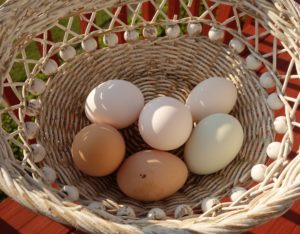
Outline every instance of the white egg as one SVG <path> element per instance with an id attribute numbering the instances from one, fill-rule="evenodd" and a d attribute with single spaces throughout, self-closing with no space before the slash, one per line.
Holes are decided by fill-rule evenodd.
<path id="1" fill-rule="evenodd" d="M 155 39 L 157 37 L 158 33 L 157 28 L 155 26 L 149 25 L 147 26 L 143 29 L 143 36 L 148 39 Z"/>
<path id="2" fill-rule="evenodd" d="M 84 51 L 89 52 L 91 52 L 97 49 L 98 45 L 97 41 L 92 37 L 90 37 L 82 41 L 81 45 Z"/>
<path id="3" fill-rule="evenodd" d="M 288 128 L 287 121 L 285 116 L 280 116 L 276 118 L 275 119 L 273 125 L 276 132 L 276 133 L 281 134 L 283 134 L 287 132 Z"/>
<path id="4" fill-rule="evenodd" d="M 236 187 L 232 188 L 230 196 L 230 200 L 233 201 L 233 202 L 238 200 L 241 196 L 247 192 L 248 191 L 244 188 L 242 187 Z"/>
<path id="5" fill-rule="evenodd" d="M 105 34 L 103 38 L 103 42 L 106 46 L 111 47 L 115 47 L 118 43 L 118 37 L 116 33 L 108 33 L 110 34 Z"/>
<path id="6" fill-rule="evenodd" d="M 223 30 L 215 28 L 216 27 L 213 27 L 209 30 L 208 35 L 209 39 L 213 41 L 222 41 L 224 37 L 224 35 L 225 35 Z"/>
<path id="7" fill-rule="evenodd" d="M 58 64 L 52 59 L 50 59 L 43 65 L 42 70 L 45 75 L 51 75 L 57 72 L 58 68 Z"/>
<path id="8" fill-rule="evenodd" d="M 243 43 L 239 40 L 235 38 L 231 39 L 229 43 L 229 47 L 230 47 L 235 51 L 238 53 L 239 53 L 243 52 L 245 48 L 245 44 Z"/>
<path id="9" fill-rule="evenodd" d="M 127 30 L 129 31 L 125 31 L 124 35 L 124 39 L 128 42 L 134 42 L 138 41 L 139 37 L 139 35 L 138 31 L 134 30 Z"/>
<path id="10" fill-rule="evenodd" d="M 176 25 L 169 25 L 166 29 L 166 35 L 171 39 L 172 39 L 176 38 L 180 36 L 180 28 L 178 24 L 174 24 Z"/>
<path id="11" fill-rule="evenodd" d="M 147 104 L 146 104 L 140 115 L 139 122 L 139 128 L 141 135 L 145 142 L 155 149 L 164 150 L 166 151 L 175 149 L 183 145 L 188 139 L 192 131 L 193 123 L 191 114 L 184 104 L 178 100 L 170 97 L 161 97 L 154 99 Z"/>
<path id="12" fill-rule="evenodd" d="M 46 89 L 46 85 L 44 81 L 40 79 L 34 79 L 30 80 L 30 81 L 28 85 L 28 88 L 27 88 L 30 93 L 34 95 L 41 95 L 45 90 Z"/>
<path id="13" fill-rule="evenodd" d="M 300 184 L 300 171 L 295 180 L 295 183 Z"/>
<path id="14" fill-rule="evenodd" d="M 65 61 L 69 61 L 73 59 L 76 55 L 76 51 L 74 47 L 70 46 L 65 46 L 67 47 L 62 48 L 59 53 L 60 57 Z"/>
<path id="15" fill-rule="evenodd" d="M 32 99 L 28 101 L 27 106 L 25 111 L 28 116 L 34 116 L 38 115 L 42 107 L 42 104 L 40 100 L 34 99 Z"/>
<path id="16" fill-rule="evenodd" d="M 39 127 L 37 123 L 33 122 L 25 122 L 24 129 L 25 134 L 27 138 L 31 140 L 35 138 L 36 138 L 36 135 L 37 137 L 39 131 Z"/>
<path id="17" fill-rule="evenodd" d="M 150 210 L 147 215 L 148 218 L 154 220 L 163 220 L 167 217 L 165 212 L 162 209 L 158 208 L 154 208 Z"/>
<path id="18" fill-rule="evenodd" d="M 244 137 L 243 129 L 239 121 L 231 115 L 218 113 L 219 114 L 214 114 L 207 117 L 197 124 L 190 138 L 185 146 L 184 153 L 184 159 L 190 171 L 196 174 L 204 175 L 214 173 L 226 167 L 231 162 L 232 162 L 239 152 L 242 146 Z"/>
<path id="19" fill-rule="evenodd" d="M 246 65 L 248 69 L 252 70 L 256 70 L 260 68 L 262 64 L 262 62 L 255 57 L 255 56 L 251 54 L 252 55 L 248 55 L 246 58 Z"/>
<path id="20" fill-rule="evenodd" d="M 264 72 L 266 73 L 263 73 L 260 77 L 259 81 L 261 86 L 266 89 L 273 88 L 275 86 L 275 82 L 272 76 L 269 72 Z"/>
<path id="21" fill-rule="evenodd" d="M 234 107 L 237 100 L 237 90 L 233 82 L 224 78 L 218 77 L 213 77 L 203 81 L 199 84 L 193 89 L 188 97 L 186 102 L 186 106 L 188 107 L 192 114 L 193 120 L 197 122 L 206 117 L 213 114 L 218 113 L 229 113 Z"/>
<path id="22" fill-rule="evenodd" d="M 48 166 L 44 166 L 41 170 L 45 177 L 47 179 L 49 183 L 51 183 L 55 182 L 57 177 L 56 174 L 55 170 L 52 168 Z"/>
<path id="23" fill-rule="evenodd" d="M 201 208 L 203 212 L 206 212 L 215 206 L 219 204 L 220 204 L 220 202 L 217 198 L 213 197 L 208 197 L 204 199 L 203 200 L 201 204 Z"/>
<path id="24" fill-rule="evenodd" d="M 252 166 L 251 172 L 251 176 L 253 180 L 257 182 L 261 182 L 265 179 L 265 175 L 267 168 L 267 166 L 263 164 L 258 164 L 253 167 Z"/>
<path id="25" fill-rule="evenodd" d="M 137 120 L 142 109 L 144 105 L 144 99 L 143 95 L 139 89 L 133 84 L 127 81 L 123 80 L 110 80 L 101 84 L 91 91 L 86 100 L 85 109 L 86 114 L 89 120 L 94 123 L 105 123 L 113 126 L 118 129 L 126 128 L 132 124 Z"/>
<path id="26" fill-rule="evenodd" d="M 281 144 L 280 142 L 273 142 L 269 144 L 266 151 L 269 158 L 275 160 L 278 158 Z"/>
<path id="27" fill-rule="evenodd" d="M 64 185 L 61 191 L 66 194 L 67 198 L 68 199 L 73 202 L 78 200 L 79 198 L 79 193 L 78 189 L 74 186 L 72 186 L 66 185 L 65 187 Z"/>
<path id="28" fill-rule="evenodd" d="M 284 107 L 284 104 L 280 99 L 277 94 L 278 93 L 273 93 L 269 95 L 267 99 L 267 102 L 270 108 L 275 111 L 278 110 L 279 110 Z"/>
<path id="29" fill-rule="evenodd" d="M 202 25 L 199 23 L 189 23 L 187 26 L 187 32 L 189 36 L 196 36 L 200 34 L 202 30 Z"/>

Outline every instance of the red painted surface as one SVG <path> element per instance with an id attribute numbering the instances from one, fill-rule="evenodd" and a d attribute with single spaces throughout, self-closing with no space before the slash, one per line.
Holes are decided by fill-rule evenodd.
<path id="1" fill-rule="evenodd" d="M 174 19 L 174 17 L 175 17 L 179 18 L 180 10 L 180 1 L 178 0 L 168 0 L 168 18 L 170 19 Z"/>
<path id="2" fill-rule="evenodd" d="M 151 21 L 155 13 L 155 9 L 156 10 L 154 6 L 151 2 L 146 2 L 142 4 L 142 14 L 144 19 L 148 21 Z"/>
<path id="3" fill-rule="evenodd" d="M 189 9 L 190 10 L 192 15 L 195 16 L 199 16 L 200 12 L 200 0 L 193 0 L 191 5 Z"/>

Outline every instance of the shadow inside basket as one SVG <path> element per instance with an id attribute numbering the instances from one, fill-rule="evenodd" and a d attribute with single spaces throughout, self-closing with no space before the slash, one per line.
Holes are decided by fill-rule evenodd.
<path id="1" fill-rule="evenodd" d="M 251 182 L 250 177 L 250 170 L 254 164 L 267 162 L 265 149 L 272 140 L 274 135 L 272 131 L 273 115 L 267 106 L 266 101 L 267 93 L 259 86 L 255 72 L 247 70 L 242 59 L 225 45 L 209 41 L 205 36 L 193 39 L 184 36 L 174 42 L 163 38 L 155 42 L 141 41 L 133 45 L 127 44 L 119 45 L 115 48 L 107 48 L 95 51 L 91 54 L 82 54 L 78 56 L 71 62 L 62 66 L 56 75 L 51 78 L 47 89 L 41 98 L 43 107 L 38 120 L 41 130 L 38 140 L 45 148 L 47 152 L 46 163 L 55 169 L 62 184 L 68 184 L 76 186 L 79 190 L 83 201 L 102 200 L 108 211 L 114 212 L 120 205 L 129 205 L 135 210 L 137 215 L 145 215 L 151 208 L 159 207 L 165 210 L 167 214 L 171 214 L 178 205 L 185 204 L 197 209 L 202 199 L 209 196 L 225 197 L 233 186 L 249 186 Z M 232 80 L 238 90 L 238 101 L 232 113 L 242 124 L 245 137 L 243 146 L 239 154 L 233 162 L 221 171 L 212 175 L 202 176 L 190 174 L 185 186 L 174 195 L 161 201 L 148 203 L 136 201 L 125 196 L 118 188 L 114 174 L 106 177 L 97 178 L 84 175 L 74 165 L 71 154 L 71 144 L 76 133 L 86 126 L 90 124 L 84 113 L 84 105 L 86 97 L 93 88 L 105 81 L 112 79 L 125 79 L 138 86 L 143 93 L 147 102 L 159 96 L 171 96 L 184 102 L 192 89 L 200 82 L 212 76 L 220 76 Z M 127 145 L 127 156 L 145 149 L 151 149 L 144 142 L 139 133 L 137 124 L 122 131 Z M 182 158 L 182 147 L 172 152 Z"/>

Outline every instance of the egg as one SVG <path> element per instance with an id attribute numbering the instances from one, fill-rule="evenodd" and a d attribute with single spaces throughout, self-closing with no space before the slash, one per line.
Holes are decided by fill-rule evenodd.
<path id="1" fill-rule="evenodd" d="M 86 100 L 85 109 L 86 115 L 89 120 L 94 123 L 105 123 L 113 126 L 118 129 L 126 128 L 135 122 L 138 118 L 141 111 L 144 106 L 144 99 L 143 95 L 139 89 L 133 84 L 127 81 L 123 80 L 110 80 L 101 84 L 91 91 Z"/>
<path id="2" fill-rule="evenodd" d="M 235 86 L 232 81 L 226 79 L 221 77 L 212 77 L 202 82 L 195 87 L 191 92 L 186 101 L 186 105 L 192 113 L 193 119 L 195 122 L 199 122 L 202 119 L 210 115 L 217 113 L 228 113 L 232 110 L 236 103 L 237 99 L 237 90 Z"/>
<path id="3" fill-rule="evenodd" d="M 244 135 L 243 129 L 239 121 L 235 118 L 227 114 L 218 113 L 207 117 L 197 124 L 190 138 L 186 144 L 184 151 L 184 158 L 187 165 L 191 172 L 202 175 L 210 174 L 218 171 L 224 168 L 236 157 L 242 146 Z"/>
<path id="4" fill-rule="evenodd" d="M 155 149 L 162 150 L 166 151 L 175 149 L 183 145 L 188 139 L 191 133 L 193 127 L 193 123 L 191 114 L 184 104 L 178 100 L 170 97 L 160 97 L 153 100 L 146 104 L 140 115 L 139 122 L 139 128 L 141 135 L 145 142 Z"/>
<path id="5" fill-rule="evenodd" d="M 187 168 L 183 161 L 171 153 L 154 150 L 145 150 L 137 153 L 129 157 L 121 166 L 117 174 L 117 182 L 122 192 L 134 199 L 142 201 L 157 201 L 168 197 L 177 192 L 186 182 L 188 174 Z"/>
<path id="6" fill-rule="evenodd" d="M 105 176 L 110 174 L 116 170 L 120 165 L 125 155 L 125 144 L 124 140 L 122 136 L 116 129 L 109 125 L 105 124 L 92 124 L 82 129 L 75 137 L 72 146 L 72 154 L 73 160 L 76 166 L 83 172 L 88 175 L 93 176 Z"/>

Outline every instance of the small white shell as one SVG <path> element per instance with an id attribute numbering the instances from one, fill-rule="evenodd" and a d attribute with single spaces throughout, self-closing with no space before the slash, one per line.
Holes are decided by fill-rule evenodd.
<path id="1" fill-rule="evenodd" d="M 174 214 L 176 219 L 184 217 L 193 215 L 194 213 L 191 207 L 187 205 L 180 205 L 176 207 Z"/>
<path id="2" fill-rule="evenodd" d="M 232 188 L 230 196 L 230 200 L 234 202 L 235 201 L 236 201 L 246 192 L 248 191 L 245 188 L 241 187 L 235 187 L 233 188 Z"/>
<path id="3" fill-rule="evenodd" d="M 264 72 L 266 73 L 263 73 L 260 77 L 259 81 L 261 86 L 266 89 L 273 88 L 275 86 L 275 82 L 272 76 L 269 72 Z"/>
<path id="4" fill-rule="evenodd" d="M 276 133 L 281 134 L 283 134 L 287 132 L 288 128 L 287 121 L 285 116 L 280 116 L 276 118 L 275 119 L 273 125 L 276 132 Z"/>
<path id="5" fill-rule="evenodd" d="M 281 144 L 280 142 L 273 142 L 269 144 L 266 151 L 269 158 L 275 160 L 278 158 Z"/>
<path id="6" fill-rule="evenodd" d="M 272 110 L 279 110 L 284 107 L 284 104 L 280 99 L 277 94 L 278 93 L 273 93 L 269 95 L 267 99 L 267 102 L 269 106 Z"/>
<path id="7" fill-rule="evenodd" d="M 74 47 L 70 46 L 65 46 L 67 47 L 62 48 L 59 53 L 60 57 L 65 61 L 69 61 L 73 59 L 76 55 L 76 49 Z"/>
<path id="8" fill-rule="evenodd" d="M 47 62 L 43 65 L 42 70 L 45 75 L 51 75 L 57 72 L 58 68 L 58 64 L 52 59 L 47 60 L 49 61 L 45 61 Z"/>
<path id="9" fill-rule="evenodd" d="M 34 95 L 40 95 L 45 91 L 46 87 L 46 85 L 44 81 L 40 79 L 34 79 L 30 80 L 28 87 L 27 86 L 28 91 Z"/>
<path id="10" fill-rule="evenodd" d="M 96 210 L 101 210 L 105 211 L 106 209 L 106 207 L 100 202 L 92 202 L 87 206 L 89 209 Z"/>
<path id="11" fill-rule="evenodd" d="M 61 192 L 65 193 L 67 197 L 67 199 L 73 202 L 78 200 L 79 198 L 79 193 L 78 189 L 74 186 L 65 185 L 61 190 Z"/>
<path id="12" fill-rule="evenodd" d="M 81 42 L 81 45 L 84 51 L 88 52 L 92 52 L 92 51 L 96 50 L 98 45 L 96 40 L 92 37 L 90 37 L 86 39 Z"/>
<path id="13" fill-rule="evenodd" d="M 264 180 L 266 171 L 267 170 L 267 166 L 263 164 L 258 164 L 254 166 L 253 166 L 251 170 L 251 176 L 254 181 L 258 182 L 262 182 Z"/>
<path id="14" fill-rule="evenodd" d="M 143 36 L 148 39 L 155 39 L 157 37 L 158 33 L 157 28 L 155 26 L 149 25 L 147 26 L 143 29 Z"/>
<path id="15" fill-rule="evenodd" d="M 36 99 L 32 99 L 28 101 L 27 106 L 25 111 L 28 116 L 34 116 L 38 115 L 42 107 L 41 101 Z"/>
<path id="16" fill-rule="evenodd" d="M 208 33 L 208 35 L 209 39 L 213 41 L 222 41 L 224 37 L 224 35 L 225 35 L 223 30 L 215 28 L 216 27 L 211 27 Z"/>
<path id="17" fill-rule="evenodd" d="M 34 162 L 37 163 L 41 162 L 45 157 L 46 155 L 46 151 L 44 147 L 40 144 L 34 144 L 30 145 L 30 147 L 32 151 L 30 154 L 31 157 Z"/>
<path id="18" fill-rule="evenodd" d="M 203 200 L 201 204 L 201 208 L 203 212 L 205 212 L 209 210 L 215 206 L 219 204 L 220 204 L 220 202 L 217 198 L 213 197 L 208 197 L 204 199 Z"/>
<path id="19" fill-rule="evenodd" d="M 39 130 L 39 127 L 37 123 L 33 122 L 25 122 L 24 127 L 24 132 L 26 137 L 30 140 L 34 139 L 38 134 Z"/>
<path id="20" fill-rule="evenodd" d="M 57 178 L 56 173 L 54 169 L 48 166 L 44 166 L 41 170 L 48 182 L 51 183 L 55 182 Z"/>
<path id="21" fill-rule="evenodd" d="M 148 217 L 149 219 L 156 220 L 164 220 L 166 218 L 166 214 L 162 209 L 158 208 L 154 208 L 152 209 L 148 212 L 147 218 Z"/>
<path id="22" fill-rule="evenodd" d="M 238 53 L 239 53 L 243 52 L 245 48 L 245 44 L 243 43 L 239 40 L 235 38 L 234 38 L 232 39 L 231 39 L 229 43 L 229 47 L 231 48 Z"/>
<path id="23" fill-rule="evenodd" d="M 103 42 L 106 46 L 111 47 L 113 47 L 117 45 L 118 43 L 118 37 L 116 33 L 108 33 L 110 34 L 105 34 L 103 38 Z"/>
<path id="24" fill-rule="evenodd" d="M 139 37 L 139 35 L 138 31 L 134 30 L 127 30 L 129 31 L 125 31 L 124 35 L 124 39 L 128 42 L 134 42 L 138 41 Z"/>
<path id="25" fill-rule="evenodd" d="M 173 24 L 175 25 L 171 25 L 167 26 L 166 30 L 166 34 L 170 39 L 174 39 L 178 37 L 179 37 L 180 33 L 180 28 L 178 24 Z"/>
<path id="26" fill-rule="evenodd" d="M 117 211 L 117 216 L 121 217 L 134 218 L 136 217 L 134 210 L 131 207 L 127 206 L 124 206 L 120 207 Z"/>
<path id="27" fill-rule="evenodd" d="M 200 34 L 202 30 L 202 25 L 199 23 L 189 23 L 187 26 L 187 32 L 189 36 L 196 36 Z"/>
<path id="28" fill-rule="evenodd" d="M 256 70 L 260 68 L 262 64 L 262 62 L 255 57 L 255 56 L 251 54 L 247 56 L 246 59 L 246 65 L 248 69 L 252 70 Z"/>

